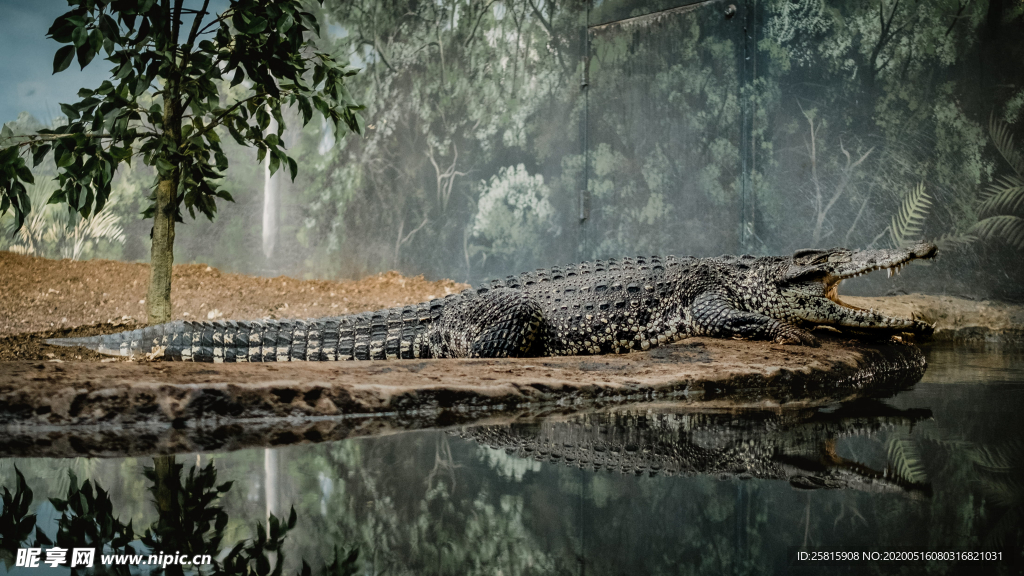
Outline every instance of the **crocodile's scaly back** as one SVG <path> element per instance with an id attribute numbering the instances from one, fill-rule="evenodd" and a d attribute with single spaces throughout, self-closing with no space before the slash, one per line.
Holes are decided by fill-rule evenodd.
<path id="1" fill-rule="evenodd" d="M 91 337 L 48 340 L 53 345 L 81 345 L 104 353 L 129 356 L 152 355 L 191 361 L 236 362 L 371 360 L 406 358 L 503 357 L 619 353 L 644 350 L 691 336 L 738 337 L 817 346 L 817 340 L 807 329 L 822 325 L 855 333 L 928 332 L 931 326 L 917 320 L 886 317 L 879 313 L 846 305 L 837 298 L 841 281 L 876 269 L 898 270 L 913 259 L 934 257 L 935 245 L 923 244 L 911 248 L 895 250 L 853 251 L 843 249 L 798 251 L 791 257 L 724 256 L 717 258 L 640 257 L 590 262 L 525 273 L 422 304 L 347 316 L 305 320 L 234 322 L 175 322 L 124 333 Z"/>

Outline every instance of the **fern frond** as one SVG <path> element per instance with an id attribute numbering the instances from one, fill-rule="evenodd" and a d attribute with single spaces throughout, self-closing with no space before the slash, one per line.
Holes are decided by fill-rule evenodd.
<path id="1" fill-rule="evenodd" d="M 1013 175 L 1003 177 L 989 185 L 982 198 L 982 202 L 979 207 L 980 213 L 986 214 L 1003 213 L 1015 213 L 1024 205 L 1024 179 Z"/>
<path id="2" fill-rule="evenodd" d="M 31 256 L 36 254 L 34 248 L 24 245 L 10 245 L 7 250 L 12 253 Z"/>
<path id="3" fill-rule="evenodd" d="M 976 241 L 977 237 L 970 234 L 964 234 L 948 233 L 933 241 L 942 251 L 950 251 L 959 249 Z"/>
<path id="4" fill-rule="evenodd" d="M 1014 470 L 1024 470 L 1024 442 L 1017 440 L 1010 440 L 999 446 L 978 446 L 967 451 L 968 457 L 977 465 L 988 470 L 1000 472 L 1006 472 Z"/>
<path id="5" fill-rule="evenodd" d="M 979 221 L 968 230 L 968 234 L 974 234 L 981 238 L 989 239 L 1000 238 L 1012 246 L 1020 250 L 1024 250 L 1024 218 L 1008 215 L 997 215 Z"/>
<path id="6" fill-rule="evenodd" d="M 1024 178 L 1024 159 L 1019 151 L 1014 148 L 1013 136 L 1010 132 L 1009 127 L 1004 121 L 996 120 L 993 115 L 990 119 L 989 129 L 991 137 L 997 149 L 1000 153 L 1013 169 L 1020 177 Z"/>
<path id="7" fill-rule="evenodd" d="M 887 467 L 895 476 L 911 483 L 925 483 L 927 479 L 924 466 L 916 445 L 912 440 L 895 436 L 888 438 L 887 447 Z"/>
<path id="8" fill-rule="evenodd" d="M 1014 479 L 1007 477 L 999 478 L 984 478 L 980 480 L 980 486 L 988 501 L 997 506 L 1006 508 L 1018 506 L 1024 504 L 1024 487 Z"/>
<path id="9" fill-rule="evenodd" d="M 80 219 L 70 231 L 64 231 L 62 255 L 65 259 L 79 260 L 87 242 L 104 239 L 123 244 L 125 239 L 122 227 L 118 225 L 120 218 L 109 211 L 105 211 L 86 219 Z"/>
<path id="10" fill-rule="evenodd" d="M 890 240 L 894 247 L 901 247 L 916 239 L 920 236 L 924 222 L 931 207 L 931 198 L 925 191 L 924 183 L 922 182 L 915 187 L 904 199 L 897 213 L 892 219 L 890 229 Z"/>

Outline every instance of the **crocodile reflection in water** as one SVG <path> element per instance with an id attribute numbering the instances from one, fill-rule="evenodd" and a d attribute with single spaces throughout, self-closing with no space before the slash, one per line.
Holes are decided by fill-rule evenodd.
<path id="1" fill-rule="evenodd" d="M 911 425 L 932 415 L 928 409 L 899 410 L 870 399 L 848 403 L 831 412 L 808 410 L 778 413 L 766 412 L 716 413 L 637 409 L 578 414 L 566 419 L 495 426 L 464 427 L 453 433 L 521 457 L 561 463 L 582 468 L 634 474 L 731 477 L 787 480 L 795 488 L 810 489 L 822 488 L 930 494 L 930 485 L 910 481 L 889 470 L 878 470 L 838 455 L 835 444 L 840 437 L 872 435 L 881 429 Z"/>

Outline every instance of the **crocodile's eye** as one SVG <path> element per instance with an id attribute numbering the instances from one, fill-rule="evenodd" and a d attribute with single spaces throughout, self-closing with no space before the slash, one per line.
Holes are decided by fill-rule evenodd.
<path id="1" fill-rule="evenodd" d="M 811 265 L 824 263 L 828 261 L 832 251 L 816 249 L 802 249 L 794 252 L 792 258 L 793 262 L 800 261 L 805 265 Z"/>

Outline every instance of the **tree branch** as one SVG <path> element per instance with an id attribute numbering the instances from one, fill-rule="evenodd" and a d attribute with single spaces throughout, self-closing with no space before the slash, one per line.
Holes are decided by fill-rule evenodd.
<path id="1" fill-rule="evenodd" d="M 204 16 L 208 14 L 207 9 L 209 5 L 209 0 L 205 0 L 202 9 L 197 12 L 194 18 L 193 23 L 186 45 L 190 48 L 192 47 L 199 34 L 198 30 Z M 186 59 L 191 51 L 190 49 L 186 54 Z"/>
<path id="2" fill-rule="evenodd" d="M 266 97 L 266 94 L 256 94 L 237 102 L 230 107 L 226 109 L 209 123 L 206 128 L 196 134 L 196 136 L 202 136 L 214 128 L 220 125 L 223 119 L 241 106 L 248 102 L 261 97 Z"/>
<path id="3" fill-rule="evenodd" d="M 472 41 L 478 28 L 481 21 L 486 12 L 497 0 L 491 0 L 481 11 L 471 31 L 469 36 L 464 44 L 464 46 L 468 47 Z"/>

